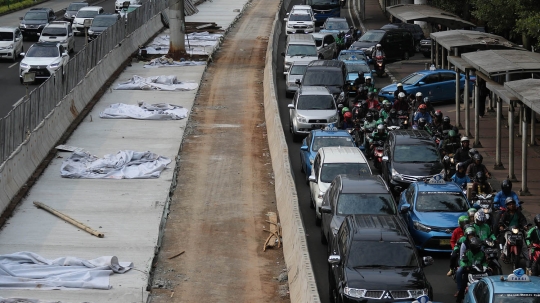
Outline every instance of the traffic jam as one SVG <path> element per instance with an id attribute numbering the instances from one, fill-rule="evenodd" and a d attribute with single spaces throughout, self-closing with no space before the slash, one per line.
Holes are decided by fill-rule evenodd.
<path id="1" fill-rule="evenodd" d="M 528 222 L 522 211 L 523 205 L 508 179 L 502 180 L 499 192 L 490 185 L 491 173 L 483 163 L 483 157 L 452 122 L 450 117 L 436 108 L 438 102 L 454 100 L 456 92 L 456 71 L 431 67 L 411 73 L 396 83 L 381 87 L 378 78 L 386 76 L 386 63 L 406 59 L 421 51 L 420 37 L 414 24 L 391 24 L 362 34 L 337 13 L 326 15 L 315 8 L 316 0 L 309 0 L 306 5 L 294 5 L 285 18 L 286 44 L 282 53 L 288 116 L 282 118 L 285 130 L 300 147 L 300 169 L 309 191 L 309 205 L 320 233 L 321 243 L 326 249 L 328 268 L 328 293 L 331 302 L 422 302 L 435 301 L 433 288 L 423 270 L 434 263 L 433 254 L 448 256 L 445 274 L 452 281 L 447 287 L 454 288 L 455 302 L 540 302 L 540 269 L 538 263 L 540 252 L 540 214 L 535 216 L 533 222 Z M 469 96 L 473 95 L 475 77 L 470 77 Z M 464 90 L 466 77 L 461 73 L 459 87 Z"/>

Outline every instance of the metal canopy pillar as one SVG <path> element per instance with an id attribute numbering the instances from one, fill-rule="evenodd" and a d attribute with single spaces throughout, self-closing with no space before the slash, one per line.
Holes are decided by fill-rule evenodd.
<path id="1" fill-rule="evenodd" d="M 509 167 L 508 178 L 512 181 L 517 181 L 517 180 L 514 173 L 514 152 L 513 154 L 514 146 L 514 142 L 515 134 L 514 130 L 515 108 L 515 103 L 513 100 L 509 105 L 508 123 L 510 124 L 508 125 L 509 131 L 509 153 L 508 151 L 509 159 Z"/>
<path id="2" fill-rule="evenodd" d="M 441 53 L 442 53 L 441 56 L 442 56 L 441 59 L 441 68 L 446 69 L 446 52 L 447 52 L 446 48 L 442 47 L 440 48 L 442 48 Z"/>
<path id="3" fill-rule="evenodd" d="M 469 136 L 471 135 L 470 130 L 470 116 L 469 93 L 470 87 L 469 89 L 470 83 L 470 69 L 465 69 L 465 73 L 466 77 L 465 81 L 464 96 L 465 117 L 465 136 Z"/>
<path id="4" fill-rule="evenodd" d="M 439 52 L 439 44 L 437 43 L 435 43 L 435 52 L 436 50 L 435 55 L 435 66 L 439 69 L 441 68 L 439 64 L 440 63 Z"/>
<path id="5" fill-rule="evenodd" d="M 461 99 L 460 94 L 460 72 L 459 68 L 455 65 L 454 64 L 454 69 L 456 73 L 455 98 L 456 106 L 455 104 L 456 113 L 455 124 L 454 124 L 458 129 L 462 129 L 460 118 L 461 115 L 460 110 Z M 459 52 L 457 47 L 455 48 L 454 49 L 454 56 L 458 57 L 459 56 Z M 450 59 L 449 62 L 450 64 Z"/>
<path id="6" fill-rule="evenodd" d="M 521 115 L 523 118 L 521 125 L 522 131 L 522 170 L 521 168 L 522 174 L 522 180 L 521 184 L 520 195 L 530 195 L 527 186 L 527 130 L 528 126 L 525 107 L 525 104 L 522 104 L 520 108 Z"/>
<path id="7" fill-rule="evenodd" d="M 479 103 L 480 95 L 479 97 L 480 92 L 478 84 L 479 80 L 477 76 L 477 81 L 475 81 L 474 92 L 475 92 L 474 96 L 475 112 L 475 123 L 474 140 L 473 147 L 476 148 L 481 148 L 482 146 L 479 139 Z"/>
<path id="8" fill-rule="evenodd" d="M 501 160 L 501 135 L 501 129 L 502 123 L 501 119 L 502 115 L 502 101 L 500 97 L 494 94 L 493 94 L 496 104 L 496 110 L 497 114 L 496 123 L 496 157 L 494 167 L 495 171 L 496 170 L 504 169 L 504 167 Z"/>
<path id="9" fill-rule="evenodd" d="M 434 50 L 436 46 L 435 40 L 433 39 L 431 39 L 431 51 L 430 49 L 431 55 L 431 64 L 434 64 L 435 61 Z"/>
<path id="10" fill-rule="evenodd" d="M 529 146 L 532 146 L 536 145 L 535 140 L 535 131 L 536 117 L 536 113 L 535 111 L 531 109 L 531 129 L 531 133 Z"/>

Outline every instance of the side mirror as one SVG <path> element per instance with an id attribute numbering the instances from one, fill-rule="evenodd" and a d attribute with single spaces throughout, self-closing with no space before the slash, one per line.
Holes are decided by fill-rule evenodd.
<path id="1" fill-rule="evenodd" d="M 425 82 L 421 81 L 422 82 L 418 82 L 419 87 L 420 86 L 425 85 Z"/>
<path id="2" fill-rule="evenodd" d="M 73 36 L 73 33 L 69 33 L 68 36 L 71 37 Z"/>
<path id="3" fill-rule="evenodd" d="M 287 22 L 288 20 L 288 18 L 284 18 L 284 21 Z"/>
<path id="4" fill-rule="evenodd" d="M 69 53 L 66 52 L 62 53 L 63 58 L 64 57 L 69 55 L 67 54 Z"/>
<path id="5" fill-rule="evenodd" d="M 288 104 L 288 108 L 290 109 L 294 109 L 294 104 Z"/>
<path id="6" fill-rule="evenodd" d="M 37 33 L 37 36 L 41 36 L 41 33 Z"/>
<path id="7" fill-rule="evenodd" d="M 14 41 L 17 42 L 21 40 L 21 38 L 20 37 L 16 37 Z"/>
<path id="8" fill-rule="evenodd" d="M 389 160 L 388 156 L 383 156 L 382 159 L 382 161 L 387 162 Z"/>
<path id="9" fill-rule="evenodd" d="M 300 149 L 303 151 L 308 151 L 308 146 L 306 145 L 302 145 Z"/>
<path id="10" fill-rule="evenodd" d="M 20 54 L 21 57 L 24 57 L 25 55 L 24 51 L 23 53 L 22 51 Z"/>
<path id="11" fill-rule="evenodd" d="M 328 258 L 328 263 L 332 265 L 337 265 L 339 264 L 341 260 L 340 261 L 340 256 L 338 255 L 330 255 Z"/>
<path id="12" fill-rule="evenodd" d="M 405 204 L 401 206 L 400 209 L 400 213 L 403 214 L 407 213 L 410 209 L 410 204 Z"/>
<path id="13" fill-rule="evenodd" d="M 295 84 L 300 85 L 301 85 L 301 80 L 300 79 L 296 79 L 295 82 Z"/>
<path id="14" fill-rule="evenodd" d="M 282 51 L 281 56 L 285 57 L 285 53 L 283 52 Z"/>
<path id="15" fill-rule="evenodd" d="M 316 183 L 317 181 L 315 176 L 314 175 L 310 175 L 308 178 L 309 182 L 311 182 Z"/>
<path id="16" fill-rule="evenodd" d="M 425 266 L 429 266 L 434 264 L 434 260 L 433 257 L 429 256 L 424 256 L 423 259 L 423 265 Z"/>
<path id="17" fill-rule="evenodd" d="M 331 210 L 330 206 L 326 205 L 322 205 L 324 206 L 321 206 L 320 211 L 322 213 L 331 214 Z"/>

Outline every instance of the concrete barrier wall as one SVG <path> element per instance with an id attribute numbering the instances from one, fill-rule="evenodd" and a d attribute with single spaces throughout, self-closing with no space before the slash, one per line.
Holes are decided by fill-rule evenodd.
<path id="1" fill-rule="evenodd" d="M 126 38 L 115 48 L 105 56 L 67 96 L 58 103 L 56 107 L 35 130 L 30 133 L 28 137 L 6 161 L 0 167 L 0 214 L 4 212 L 11 200 L 25 184 L 48 153 L 55 145 L 78 115 L 93 98 L 106 82 L 131 55 L 142 45 L 163 28 L 159 13 Z"/>
<path id="2" fill-rule="evenodd" d="M 283 23 L 279 11 L 275 18 L 273 28 L 269 38 L 264 76 L 264 103 L 267 134 L 275 180 L 275 191 L 280 221 L 283 233 L 283 250 L 288 272 L 288 278 L 291 302 L 297 303 L 304 302 L 320 302 L 319 296 L 308 250 L 305 232 L 300 213 L 297 194 L 288 153 L 288 148 L 281 123 L 277 99 L 277 93 L 275 84 L 277 65 L 277 51 L 273 48 L 277 46 Z M 285 0 L 282 4 L 286 9 L 289 5 L 290 0 Z"/>

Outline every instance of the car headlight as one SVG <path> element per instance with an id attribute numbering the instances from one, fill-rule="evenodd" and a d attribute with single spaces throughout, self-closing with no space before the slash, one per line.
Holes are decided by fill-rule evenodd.
<path id="1" fill-rule="evenodd" d="M 393 167 L 391 170 L 392 179 L 398 181 L 403 181 L 403 176 L 397 172 Z"/>
<path id="2" fill-rule="evenodd" d="M 8 45 L 10 46 L 5 47 L 5 49 L 13 49 L 13 44 Z"/>
<path id="3" fill-rule="evenodd" d="M 320 199 L 322 199 L 324 195 L 325 192 L 319 190 L 318 197 Z"/>
<path id="4" fill-rule="evenodd" d="M 46 27 L 44 26 L 47 24 L 41 24 L 37 27 L 40 28 Z"/>
<path id="5" fill-rule="evenodd" d="M 297 121 L 301 123 L 307 123 L 307 121 L 306 117 L 299 115 L 297 117 Z"/>
<path id="6" fill-rule="evenodd" d="M 431 230 L 431 228 L 417 221 L 414 221 L 413 224 L 414 228 L 420 231 L 426 232 L 430 232 Z"/>
<path id="7" fill-rule="evenodd" d="M 307 25 L 307 28 L 313 28 L 315 26 L 313 25 Z"/>
<path id="8" fill-rule="evenodd" d="M 339 118 L 337 115 L 332 117 L 329 119 L 329 122 L 338 122 Z"/>
<path id="9" fill-rule="evenodd" d="M 411 298 L 417 298 L 421 296 L 428 295 L 428 290 L 426 289 L 417 289 L 415 290 L 408 290 L 409 294 Z"/>
<path id="10" fill-rule="evenodd" d="M 26 28 L 26 25 L 22 23 L 18 26 L 21 28 Z"/>
<path id="11" fill-rule="evenodd" d="M 27 68 L 30 66 L 28 64 L 21 62 L 20 65 L 21 68 Z"/>
<path id="12" fill-rule="evenodd" d="M 287 23 L 287 28 L 293 28 L 293 26 L 288 24 Z"/>
<path id="13" fill-rule="evenodd" d="M 88 34 L 90 35 L 94 34 L 94 31 L 92 30 L 88 30 Z"/>
<path id="14" fill-rule="evenodd" d="M 366 289 L 361 289 L 345 287 L 344 290 L 344 294 L 350 297 L 359 298 L 363 298 L 367 291 Z"/>
<path id="15" fill-rule="evenodd" d="M 57 63 L 53 63 L 49 65 L 49 68 L 57 68 L 58 67 L 60 63 L 58 61 Z"/>

